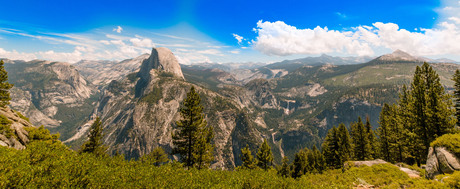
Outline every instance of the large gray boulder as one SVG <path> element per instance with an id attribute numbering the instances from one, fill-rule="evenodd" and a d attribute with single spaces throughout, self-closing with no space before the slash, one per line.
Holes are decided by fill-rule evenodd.
<path id="1" fill-rule="evenodd" d="M 426 166 L 426 177 L 431 179 L 440 174 L 450 174 L 456 171 L 460 170 L 460 162 L 458 158 L 454 154 L 449 151 L 444 147 L 430 147 L 427 159 Z"/>

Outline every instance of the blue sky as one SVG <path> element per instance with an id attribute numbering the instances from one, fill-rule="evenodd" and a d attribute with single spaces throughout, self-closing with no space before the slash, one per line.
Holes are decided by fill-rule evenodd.
<path id="1" fill-rule="evenodd" d="M 170 1 L 122 1 L 118 0 L 106 1 L 30 1 L 24 0 L 6 1 L 0 0 L 3 8 L 0 14 L 0 57 L 15 59 L 42 59 L 73 62 L 83 59 L 101 59 L 120 60 L 130 58 L 149 52 L 152 47 L 168 47 L 175 53 L 181 63 L 220 62 L 275 62 L 280 60 L 327 54 L 338 56 L 377 56 L 399 49 L 406 51 L 414 55 L 435 58 L 446 57 L 460 61 L 460 2 L 456 0 L 444 1 L 423 0 L 413 1 L 398 1 L 394 0 L 380 1 L 357 0 L 353 1 L 286 0 L 282 1 L 212 1 L 208 0 Z"/>

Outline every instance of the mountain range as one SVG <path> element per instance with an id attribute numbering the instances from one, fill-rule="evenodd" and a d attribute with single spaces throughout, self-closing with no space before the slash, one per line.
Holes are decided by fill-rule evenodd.
<path id="1" fill-rule="evenodd" d="M 165 48 L 153 48 L 152 53 L 122 61 L 81 61 L 75 64 L 37 60 L 27 62 L 18 60 L 5 60 L 5 67 L 9 74 L 9 82 L 15 85 L 11 92 L 12 96 L 11 107 L 27 116 L 34 125 L 43 125 L 53 132 L 60 132 L 62 141 L 77 150 L 86 138 L 88 128 L 97 116 L 102 119 L 105 133 L 104 143 L 109 146 L 110 153 L 124 153 L 126 158 L 138 158 L 158 146 L 163 147 L 167 152 L 171 152 L 172 143 L 171 134 L 175 127 L 175 122 L 180 119 L 178 110 L 190 87 L 194 86 L 200 94 L 208 124 L 214 127 L 215 160 L 212 167 L 225 168 L 232 168 L 242 163 L 239 159 L 241 148 L 248 144 L 254 150 L 264 139 L 268 139 L 275 157 L 275 162 L 281 162 L 282 156 L 289 156 L 291 160 L 295 152 L 304 147 L 319 146 L 328 130 L 342 122 L 348 125 L 359 117 L 369 117 L 374 128 L 378 127 L 378 117 L 383 103 L 394 103 L 403 84 L 409 84 L 416 66 L 428 60 L 441 77 L 441 81 L 447 90 L 452 90 L 453 83 L 450 79 L 455 71 L 460 65 L 452 63 L 438 63 L 452 60 L 434 60 L 412 56 L 400 50 L 376 58 L 366 57 L 334 57 L 326 55 L 286 61 L 271 64 L 247 63 L 180 65 L 171 51 Z"/>

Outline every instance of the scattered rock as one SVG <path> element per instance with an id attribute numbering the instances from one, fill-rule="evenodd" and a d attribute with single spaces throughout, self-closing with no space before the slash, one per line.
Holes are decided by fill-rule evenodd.
<path id="1" fill-rule="evenodd" d="M 28 133 L 24 128 L 27 127 L 34 127 L 31 123 L 26 120 L 25 120 L 18 115 L 18 113 L 9 108 L 0 108 L 0 115 L 2 115 L 12 122 L 10 126 L 10 127 L 13 131 L 14 134 L 10 137 L 9 138 L 6 136 L 2 134 L 0 134 L 0 146 L 6 146 L 11 147 L 17 149 L 26 149 L 25 145 L 29 142 Z"/>

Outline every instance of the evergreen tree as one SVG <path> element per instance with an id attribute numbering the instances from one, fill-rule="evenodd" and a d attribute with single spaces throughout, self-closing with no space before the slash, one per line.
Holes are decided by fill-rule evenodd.
<path id="1" fill-rule="evenodd" d="M 279 171 L 278 172 L 279 176 L 280 174 L 281 176 L 286 178 L 287 177 L 291 177 L 291 171 L 289 163 L 289 158 L 286 156 L 284 156 L 282 160 L 282 165 Z"/>
<path id="2" fill-rule="evenodd" d="M 256 165 L 252 154 L 249 148 L 249 146 L 247 143 L 246 147 L 241 149 L 241 159 L 243 163 L 242 166 L 245 168 L 252 169 L 256 168 Z"/>
<path id="3" fill-rule="evenodd" d="M 7 72 L 4 67 L 4 61 L 2 60 L 0 60 L 0 107 L 6 107 L 11 99 L 9 91 L 13 86 L 14 85 L 7 82 L 8 78 L 8 76 Z"/>
<path id="4" fill-rule="evenodd" d="M 385 103 L 380 114 L 379 127 L 377 130 L 380 142 L 379 141 L 381 152 L 381 156 L 384 160 L 389 161 L 390 159 L 390 154 L 389 152 L 390 144 L 389 140 L 390 136 L 390 130 L 389 126 L 390 122 L 389 120 L 390 112 L 390 107 L 389 105 Z"/>
<path id="5" fill-rule="evenodd" d="M 368 159 L 369 159 L 371 149 L 369 140 L 369 136 L 368 132 L 363 123 L 361 117 L 358 117 L 358 122 L 356 123 L 351 124 L 351 134 L 352 138 L 353 146 L 354 157 L 358 160 L 362 161 Z"/>
<path id="6" fill-rule="evenodd" d="M 257 155 L 257 165 L 261 168 L 265 170 L 268 170 L 272 164 L 273 160 L 273 157 L 270 146 L 269 146 L 267 141 L 265 138 L 264 141 L 260 147 L 258 152 Z"/>
<path id="7" fill-rule="evenodd" d="M 457 69 L 454 75 L 452 80 L 455 82 L 454 85 L 454 98 L 455 102 L 454 104 L 456 112 L 455 114 L 457 119 L 457 123 L 456 121 L 457 126 L 460 126 L 460 70 L 458 69 Z"/>
<path id="8" fill-rule="evenodd" d="M 182 117 L 177 123 L 178 130 L 172 134 L 173 142 L 174 146 L 173 150 L 173 154 L 180 154 L 180 160 L 185 163 L 185 166 L 189 168 L 195 166 L 202 168 L 213 160 L 212 151 L 213 153 L 213 146 L 211 142 L 213 136 L 212 132 L 212 128 L 208 127 L 205 119 L 202 113 L 203 108 L 199 94 L 196 92 L 194 87 L 192 86 L 190 91 L 184 101 L 184 106 L 179 110 Z"/>
<path id="9" fill-rule="evenodd" d="M 294 178 L 298 178 L 305 174 L 307 172 L 308 168 L 307 169 L 308 163 L 308 159 L 307 150 L 309 149 L 303 149 L 296 153 L 295 156 L 293 163 L 293 170 L 292 177 Z"/>
<path id="10" fill-rule="evenodd" d="M 342 123 L 340 123 L 338 129 L 338 139 L 339 150 L 338 152 L 340 160 L 338 167 L 341 168 L 342 168 L 345 162 L 350 160 L 351 159 L 352 151 L 351 141 L 350 136 L 348 130 L 344 124 Z"/>
<path id="11" fill-rule="evenodd" d="M 377 147 L 376 143 L 377 143 L 374 131 L 372 130 L 372 126 L 371 126 L 369 117 L 367 115 L 366 118 L 366 122 L 365 127 L 368 140 L 369 152 L 368 156 L 365 158 L 369 159 L 373 159 L 377 158 Z"/>
<path id="12" fill-rule="evenodd" d="M 194 149 L 193 155 L 197 168 L 200 169 L 204 168 L 209 166 L 210 162 L 215 159 L 214 158 L 213 154 L 214 146 L 211 142 L 214 136 L 212 127 L 201 127 L 203 128 L 199 128 L 198 133 L 202 133 L 196 137 L 196 141 L 194 145 L 195 151 Z"/>
<path id="13" fill-rule="evenodd" d="M 422 143 L 420 145 L 416 146 L 418 154 L 418 159 L 425 162 L 428 148 L 430 147 L 430 143 L 437 137 L 447 133 L 451 132 L 455 124 L 455 120 L 453 116 L 454 110 L 452 107 L 452 102 L 450 99 L 450 95 L 446 94 L 444 89 L 440 82 L 439 76 L 432 68 L 429 64 L 425 63 L 421 67 L 417 66 L 411 86 L 411 95 L 413 99 L 413 106 L 412 113 L 414 120 L 413 119 L 414 124 L 413 131 L 419 138 Z"/>
<path id="14" fill-rule="evenodd" d="M 163 164 L 168 162 L 169 160 L 164 150 L 160 147 L 155 147 L 150 153 L 145 155 L 141 157 L 141 161 L 144 162 L 155 165 L 155 166 L 159 166 Z"/>
<path id="15" fill-rule="evenodd" d="M 344 163 L 350 159 L 352 154 L 352 150 L 351 141 L 348 130 L 342 122 L 337 129 L 335 126 L 331 129 L 330 129 L 322 145 L 323 154 L 321 159 L 325 160 L 325 164 L 334 169 L 342 168 Z"/>
<path id="16" fill-rule="evenodd" d="M 322 145 L 322 152 L 327 165 L 332 168 L 337 168 L 338 165 L 340 165 L 340 158 L 338 153 L 339 149 L 337 129 L 334 125 L 328 132 Z"/>
<path id="17" fill-rule="evenodd" d="M 101 156 L 106 155 L 106 150 L 107 148 L 103 145 L 102 141 L 103 135 L 103 129 L 101 121 L 99 117 L 96 117 L 96 119 L 93 123 L 90 128 L 90 131 L 88 135 L 88 141 L 83 144 L 80 150 L 80 153 L 92 153 L 98 156 Z"/>

